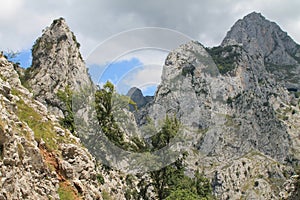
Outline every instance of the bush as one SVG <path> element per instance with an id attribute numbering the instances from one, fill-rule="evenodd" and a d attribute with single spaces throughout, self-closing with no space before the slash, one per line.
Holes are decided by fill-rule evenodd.
<path id="1" fill-rule="evenodd" d="M 97 174 L 97 180 L 99 184 L 103 185 L 105 182 L 104 178 L 101 174 Z"/>
<path id="2" fill-rule="evenodd" d="M 236 52 L 236 50 L 237 46 L 228 46 L 224 47 L 218 46 L 220 47 L 214 47 L 210 49 L 208 48 L 206 49 L 211 56 L 215 63 L 221 74 L 225 74 L 235 69 L 235 63 L 240 54 Z"/>
<path id="3" fill-rule="evenodd" d="M 201 200 L 201 198 L 195 194 L 188 190 L 179 189 L 177 190 L 172 191 L 172 193 L 165 199 L 168 200 Z"/>
<path id="4" fill-rule="evenodd" d="M 70 88 L 69 86 L 66 86 L 64 90 L 65 91 L 59 90 L 57 94 L 57 95 L 59 99 L 63 102 L 64 106 L 62 109 L 64 113 L 64 118 L 61 118 L 60 120 L 60 124 L 64 127 L 68 129 L 73 133 L 75 132 L 75 128 L 74 115 L 72 107 L 72 104 L 73 92 Z"/>

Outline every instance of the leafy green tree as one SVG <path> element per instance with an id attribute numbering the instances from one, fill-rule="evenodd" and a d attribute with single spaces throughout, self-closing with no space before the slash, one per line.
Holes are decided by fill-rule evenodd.
<path id="1" fill-rule="evenodd" d="M 104 85 L 102 89 L 98 90 L 95 94 L 95 107 L 98 121 L 101 128 L 103 132 L 108 138 L 108 139 L 124 149 L 136 152 L 144 151 L 146 147 L 144 142 L 139 138 L 135 136 L 132 137 L 130 142 L 125 142 L 124 135 L 124 130 L 130 131 L 134 131 L 134 125 L 131 121 L 127 119 L 129 117 L 124 110 L 129 108 L 129 104 L 136 108 L 136 104 L 129 97 L 122 95 L 117 94 L 114 86 L 111 82 L 107 81 Z"/>
<path id="2" fill-rule="evenodd" d="M 180 126 L 180 124 L 176 117 L 171 118 L 167 115 L 165 119 L 164 123 L 161 129 L 156 135 L 152 136 L 152 142 L 153 150 L 155 150 L 160 149 L 169 144 L 171 139 L 174 138 L 179 130 Z"/>
<path id="3" fill-rule="evenodd" d="M 159 200 L 168 199 L 189 199 L 193 200 L 195 199 L 206 200 L 213 199 L 211 186 L 209 180 L 203 176 L 205 175 L 199 173 L 199 171 L 196 171 L 194 178 L 190 178 L 184 174 L 185 168 L 184 162 L 186 158 L 187 154 L 183 154 L 181 158 L 179 158 L 173 163 L 159 170 L 150 172 L 150 175 L 153 181 L 151 183 L 154 188 L 156 193 Z"/>
<path id="4" fill-rule="evenodd" d="M 184 173 L 184 166 L 183 161 L 184 163 L 185 156 L 181 157 L 183 158 L 178 158 L 174 163 L 164 167 L 162 169 L 155 171 L 150 172 L 150 175 L 153 181 L 152 184 L 153 185 L 158 196 L 158 199 L 162 200 L 163 199 L 170 195 L 171 191 L 176 189 L 185 176 Z"/>
<path id="5" fill-rule="evenodd" d="M 201 198 L 194 193 L 191 192 L 191 191 L 183 189 L 180 189 L 172 191 L 170 195 L 165 199 L 167 200 L 201 200 Z"/>
<path id="6" fill-rule="evenodd" d="M 211 185 L 208 179 L 202 174 L 201 175 L 198 169 L 195 174 L 194 183 L 195 188 L 198 195 L 199 196 L 203 198 L 207 197 L 210 198 L 211 198 L 211 196 L 212 190 Z"/>
<path id="7" fill-rule="evenodd" d="M 124 142 L 124 137 L 122 132 L 119 128 L 114 119 L 113 110 L 113 95 L 115 92 L 114 86 L 111 82 L 107 81 L 105 85 L 104 84 L 103 89 L 99 90 L 95 93 L 95 107 L 99 124 L 101 128 L 104 133 L 108 138 L 110 140 L 121 146 Z"/>

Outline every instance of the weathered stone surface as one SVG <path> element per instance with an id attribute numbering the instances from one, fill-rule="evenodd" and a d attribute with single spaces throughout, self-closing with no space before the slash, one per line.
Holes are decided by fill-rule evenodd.
<path id="1" fill-rule="evenodd" d="M 182 123 L 182 131 L 176 133 L 186 142 L 172 147 L 189 152 L 186 161 L 186 174 L 193 177 L 195 170 L 201 170 L 211 180 L 214 194 L 218 199 L 299 199 L 299 178 L 293 167 L 299 165 L 300 155 L 300 121 L 299 96 L 289 94 L 286 88 L 297 89 L 299 85 L 299 46 L 274 23 L 267 20 L 259 13 L 252 13 L 236 23 L 228 33 L 216 55 L 214 49 L 208 49 L 199 43 L 193 41 L 182 45 L 169 54 L 163 68 L 162 80 L 153 101 L 149 102 L 138 89 L 133 89 L 129 94 L 140 106 L 136 114 L 137 123 L 142 126 L 147 122 L 146 118 L 150 116 L 158 127 L 167 115 L 174 116 Z M 85 199 L 102 199 L 101 192 L 118 199 L 124 199 L 129 189 L 137 193 L 142 189 L 139 185 L 143 180 L 145 184 L 151 181 L 149 175 L 130 176 L 97 164 L 94 158 L 82 145 L 79 139 L 61 126 L 58 119 L 62 116 L 62 105 L 56 93 L 68 86 L 75 91 L 91 84 L 75 38 L 63 19 L 57 19 L 46 29 L 33 48 L 33 65 L 31 69 L 20 74 L 28 75 L 27 82 L 32 89 L 33 94 L 23 87 L 14 66 L 1 56 L 0 61 L 0 199 L 59 199 L 58 190 L 62 185 L 70 187 L 75 196 Z M 139 137 L 134 116 L 127 109 L 121 113 L 128 117 L 119 126 L 125 134 L 125 142 L 131 142 L 130 137 Z M 150 200 L 155 198 L 155 191 L 150 185 L 146 192 Z M 97 149 L 93 150 L 108 160 L 116 158 Z M 226 71 L 219 60 L 230 60 L 230 69 Z M 23 104 L 29 116 L 22 117 L 18 112 Z M 41 123 L 41 127 L 35 125 L 29 120 L 35 118 Z M 126 161 L 121 161 L 120 166 L 131 167 Z M 131 130 L 125 125 L 131 122 Z M 98 141 L 90 138 L 91 144 Z M 44 132 L 38 132 L 42 126 Z M 280 80 L 285 81 L 285 88 Z"/>
<path id="2" fill-rule="evenodd" d="M 58 90 L 64 91 L 67 86 L 72 90 L 79 92 L 78 91 L 87 87 L 91 87 L 92 83 L 87 71 L 87 69 L 79 51 L 79 45 L 74 34 L 70 30 L 64 19 L 60 18 L 61 19 L 54 20 L 51 26 L 45 29 L 41 37 L 36 40 L 32 50 L 32 66 L 29 70 L 27 80 L 29 86 L 34 94 L 36 99 L 48 106 L 50 110 L 62 116 L 62 114 L 60 110 L 63 106 L 57 96 Z"/>
<path id="3" fill-rule="evenodd" d="M 31 94 L 27 89 L 22 86 L 17 73 L 13 68 L 12 64 L 5 60 L 1 60 L 0 63 L 0 161 L 0 172 L 1 176 L 0 183 L 0 198 L 5 199 L 59 199 L 58 189 L 61 183 L 69 184 L 73 188 L 75 195 L 80 195 L 85 199 L 101 199 L 101 194 L 99 184 L 96 179 L 96 163 L 92 157 L 82 146 L 71 133 L 60 126 L 56 116 L 49 116 L 47 108 L 39 102 L 33 99 Z M 55 133 L 52 138 L 36 139 L 39 137 L 46 137 L 37 135 L 36 128 L 32 123 L 27 121 L 30 117 L 34 117 L 41 122 L 40 126 L 46 126 L 54 128 L 51 130 L 45 127 L 43 134 L 47 135 L 51 132 Z M 53 150 L 49 149 L 49 140 L 52 140 L 61 149 Z M 20 112 L 18 105 L 24 106 L 27 108 L 23 110 L 22 116 L 20 119 Z"/>
<path id="4" fill-rule="evenodd" d="M 134 87 L 132 88 L 128 91 L 127 96 L 129 97 L 136 103 L 137 109 L 140 109 L 141 108 L 152 101 L 153 99 L 153 97 L 151 96 L 144 96 L 142 92 L 139 88 Z M 134 111 L 135 109 L 132 105 L 130 108 L 131 111 Z"/>
<path id="5" fill-rule="evenodd" d="M 268 20 L 259 13 L 254 12 L 237 21 L 227 34 L 222 43 L 222 46 L 235 45 L 241 45 L 250 55 L 259 55 L 263 57 L 268 71 L 275 75 L 276 79 L 285 82 L 287 88 L 293 88 L 300 89 L 299 77 L 300 67 L 299 63 L 300 59 L 299 54 L 300 50 L 300 46 L 292 40 L 293 39 L 275 23 Z"/>
<path id="6" fill-rule="evenodd" d="M 216 186 L 214 193 L 223 200 L 227 197 L 253 199 L 268 199 L 273 198 L 278 199 L 280 190 L 285 179 L 293 173 L 292 165 L 297 163 L 299 153 L 295 153 L 299 147 L 299 141 L 296 137 L 296 126 L 299 107 L 293 105 L 288 92 L 276 76 L 270 74 L 266 61 L 266 57 L 270 58 L 273 63 L 290 64 L 296 64 L 295 59 L 289 55 L 297 50 L 298 46 L 286 35 L 281 35 L 281 29 L 276 25 L 264 19 L 261 15 L 253 13 L 238 22 L 227 35 L 219 49 L 221 52 L 218 56 L 212 55 L 215 60 L 209 55 L 214 50 L 206 49 L 198 42 L 191 42 L 183 45 L 173 51 L 168 55 L 163 68 L 162 81 L 158 88 L 153 102 L 140 111 L 136 118 L 141 126 L 147 121 L 142 117 L 149 116 L 158 124 L 168 115 L 177 117 L 186 129 L 179 133 L 186 142 L 185 150 L 189 152 L 187 169 L 192 172 L 198 168 L 202 168 L 207 176 L 213 178 L 215 173 L 222 173 L 223 175 L 218 175 L 216 185 L 222 183 L 220 187 Z M 241 159 L 247 155 L 250 168 L 256 168 L 254 172 L 263 175 L 255 179 L 247 176 L 242 178 L 231 174 L 240 174 L 239 168 Z M 232 68 L 225 73 L 219 73 L 220 66 L 217 59 L 232 59 Z M 272 182 L 272 177 L 265 171 L 271 163 L 282 167 L 269 169 L 270 172 L 277 174 L 279 182 Z M 272 43 L 282 39 L 280 53 L 273 50 Z M 265 36 L 260 32 L 272 29 L 269 34 L 280 34 L 273 39 L 269 35 Z M 288 112 L 293 110 L 293 125 L 288 125 L 291 121 Z M 257 186 L 246 189 L 244 184 L 252 184 L 257 182 Z M 287 177 L 282 175 L 285 169 L 290 169 Z M 245 42 L 248 34 L 250 35 L 249 44 Z M 262 156 L 252 155 L 253 151 L 258 152 Z M 271 52 L 275 53 L 271 57 L 267 57 Z M 266 192 L 258 194 L 259 189 Z M 258 159 L 261 165 L 255 164 Z M 228 165 L 233 167 L 227 171 Z M 223 186 L 228 184 L 232 186 Z"/>

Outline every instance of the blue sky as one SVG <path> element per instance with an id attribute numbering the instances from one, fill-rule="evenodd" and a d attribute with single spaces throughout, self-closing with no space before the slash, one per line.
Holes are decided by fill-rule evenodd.
<path id="1" fill-rule="evenodd" d="M 28 50 L 24 50 L 19 52 L 15 52 L 17 53 L 15 57 L 11 58 L 9 58 L 9 60 L 16 63 L 20 63 L 21 67 L 26 68 L 30 67 L 31 65 L 32 60 L 31 51 L 29 48 Z M 10 54 L 10 52 L 4 52 L 5 55 Z"/>
<path id="2" fill-rule="evenodd" d="M 140 79 L 139 75 L 144 72 L 146 73 L 152 68 L 153 73 L 156 73 L 156 76 L 160 76 L 161 72 L 161 68 L 157 66 L 149 66 L 145 65 L 137 58 L 134 57 L 128 60 L 122 60 L 118 61 L 105 65 L 98 65 L 96 64 L 89 66 L 89 72 L 92 78 L 93 82 L 101 86 L 107 81 L 112 82 L 116 87 L 117 92 L 121 94 L 126 94 L 131 87 L 139 87 L 142 91 L 144 95 L 153 95 L 155 92 L 158 84 L 157 79 L 151 80 L 151 76 L 149 75 L 150 80 L 143 82 L 138 79 Z"/>
<path id="3" fill-rule="evenodd" d="M 94 83 L 99 84 L 100 86 L 109 80 L 115 85 L 118 92 L 125 95 L 132 86 L 139 87 L 142 85 L 131 84 L 138 72 L 145 70 L 144 64 L 137 58 L 133 57 L 129 60 L 121 60 L 111 63 L 107 65 L 96 65 L 96 64 L 89 66 L 89 72 Z M 16 57 L 9 60 L 20 63 L 21 67 L 26 68 L 30 66 L 32 61 L 31 50 L 26 50 L 18 53 Z M 148 95 L 152 96 L 155 93 L 158 83 L 153 81 L 152 84 L 145 85 L 141 88 L 144 95 Z M 125 78 L 129 78 L 131 82 L 125 82 L 129 80 Z M 160 76 L 160 74 L 157 75 Z"/>
<path id="4" fill-rule="evenodd" d="M 92 66 L 90 70 L 92 77 L 98 78 L 108 58 L 109 62 L 117 56 L 121 56 L 127 50 L 143 47 L 163 47 L 168 50 L 173 49 L 179 45 L 173 41 L 181 41 L 177 43 L 185 43 L 183 38 L 179 39 L 162 37 L 165 31 L 156 31 L 147 30 L 147 32 L 135 31 L 132 35 L 120 34 L 125 37 L 115 37 L 113 41 L 108 38 L 130 30 L 148 27 L 159 27 L 180 32 L 207 46 L 214 46 L 219 45 L 231 26 L 239 19 L 253 11 L 260 12 L 268 19 L 279 24 L 296 42 L 300 43 L 300 14 L 299 10 L 300 0 L 289 0 L 285 1 L 277 0 L 255 0 L 251 1 L 245 0 L 231 0 L 223 1 L 217 0 L 207 1 L 191 0 L 187 2 L 176 0 L 157 1 L 113 0 L 82 1 L 78 0 L 57 1 L 49 0 L 38 1 L 34 0 L 11 0 L 1 2 L 0 13 L 0 50 L 9 50 L 22 52 L 12 61 L 20 63 L 23 68 L 31 65 L 30 50 L 36 39 L 42 34 L 42 30 L 51 24 L 54 19 L 64 17 L 81 45 L 81 52 L 88 66 Z M 142 90 L 153 92 L 153 86 L 159 83 L 163 63 L 162 58 L 167 55 L 162 53 L 154 63 L 156 67 L 151 67 L 153 60 L 159 54 L 146 56 L 147 52 L 138 56 L 129 56 L 125 59 L 119 59 L 112 64 L 107 72 L 103 74 L 102 80 L 117 80 L 116 85 L 122 79 L 124 84 L 143 86 Z M 89 56 L 100 45 L 104 48 L 97 53 L 95 58 Z M 138 67 L 131 73 L 127 73 Z M 137 41 L 136 36 L 140 34 Z M 119 54 L 115 55 L 117 50 Z"/>

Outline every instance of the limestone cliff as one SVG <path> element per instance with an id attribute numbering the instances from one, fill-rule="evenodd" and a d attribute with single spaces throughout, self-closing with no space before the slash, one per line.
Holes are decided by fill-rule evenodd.
<path id="1" fill-rule="evenodd" d="M 74 91 L 78 91 L 82 88 L 87 87 L 91 87 L 92 83 L 87 71 L 87 69 L 79 51 L 80 46 L 76 39 L 75 35 L 70 30 L 64 19 L 60 18 L 61 19 L 54 20 L 50 27 L 45 29 L 41 37 L 37 39 L 32 49 L 32 66 L 27 71 L 27 75 L 26 80 L 36 99 L 49 107 L 49 109 L 63 116 L 60 110 L 63 106 L 57 96 L 57 92 L 60 90 L 64 91 L 67 86 Z"/>
<path id="2" fill-rule="evenodd" d="M 59 199 L 66 195 L 74 199 L 80 199 L 80 196 L 85 199 L 101 199 L 101 195 L 97 179 L 96 164 L 92 157 L 87 150 L 82 147 L 78 139 L 73 136 L 69 131 L 60 126 L 57 117 L 50 113 L 44 105 L 33 99 L 33 94 L 22 86 L 18 75 L 14 68 L 13 64 L 1 58 L 0 63 L 0 149 L 0 172 L 1 176 L 0 185 L 0 199 Z"/>
<path id="3" fill-rule="evenodd" d="M 239 45 L 245 49 L 249 54 L 262 56 L 267 70 L 271 73 L 275 75 L 276 79 L 280 81 L 284 81 L 287 87 L 293 89 L 299 89 L 300 82 L 298 76 L 300 69 L 300 46 L 292 40 L 293 39 L 275 23 L 268 20 L 259 13 L 254 12 L 237 21 L 227 34 L 222 43 L 222 46 L 234 45 Z"/>
<path id="4" fill-rule="evenodd" d="M 216 199 L 291 199 L 299 197 L 299 177 L 296 173 L 300 158 L 300 126 L 299 93 L 290 93 L 286 88 L 295 90 L 299 88 L 298 70 L 299 66 L 299 46 L 273 22 L 268 21 L 261 14 L 252 13 L 239 21 L 233 26 L 220 46 L 212 48 L 206 48 L 198 42 L 192 41 L 177 48 L 170 52 L 164 64 L 161 82 L 153 99 L 145 99 L 139 89 L 135 88 L 128 93 L 138 104 L 139 108 L 135 113 L 136 119 L 126 108 L 115 112 L 123 118 L 121 129 L 126 135 L 124 144 L 131 144 L 131 135 L 140 140 L 142 136 L 133 134 L 141 133 L 137 130 L 136 121 L 143 129 L 149 117 L 158 128 L 167 115 L 176 117 L 180 122 L 180 128 L 176 135 L 177 139 L 171 148 L 183 150 L 188 153 L 184 164 L 186 176 L 193 177 L 197 169 L 202 171 L 210 181 Z M 61 198 L 84 199 L 139 199 L 143 198 L 158 199 L 149 173 L 129 175 L 96 162 L 94 156 L 104 157 L 110 163 L 114 158 L 121 169 L 133 167 L 125 160 L 119 163 L 115 156 L 123 156 L 114 150 L 111 154 L 101 149 L 106 145 L 98 135 L 92 135 L 84 139 L 85 131 L 77 134 L 83 136 L 81 140 L 73 135 L 59 123 L 63 116 L 64 104 L 58 97 L 58 93 L 68 87 L 73 91 L 79 91 L 83 88 L 93 86 L 79 51 L 79 46 L 74 35 L 69 29 L 64 19 L 54 20 L 52 25 L 45 30 L 32 49 L 33 61 L 32 67 L 28 69 L 19 77 L 18 68 L 0 56 L 0 199 L 57 199 Z M 100 129 L 98 122 L 94 126 L 87 126 L 87 133 Z M 80 113 L 88 122 L 89 118 L 83 111 L 91 111 L 87 108 Z M 151 143 L 149 136 L 145 143 Z M 133 126 L 127 127 L 127 122 Z"/>
<path id="5" fill-rule="evenodd" d="M 298 45 L 274 23 L 270 22 L 258 13 L 252 13 L 236 23 L 226 37 L 220 47 L 206 48 L 198 42 L 191 42 L 183 45 L 171 52 L 166 59 L 163 69 L 162 79 L 155 96 L 153 103 L 141 110 L 137 117 L 140 124 L 146 123 L 145 116 L 152 118 L 158 124 L 167 115 L 171 116 L 175 115 L 186 128 L 183 132 L 178 132 L 185 141 L 185 148 L 189 153 L 187 169 L 192 172 L 198 168 L 202 168 L 208 176 L 212 178 L 215 195 L 220 199 L 235 198 L 256 199 L 265 199 L 278 198 L 283 182 L 293 173 L 293 167 L 299 164 L 299 138 L 297 138 L 299 113 L 298 100 L 291 96 L 283 84 L 298 85 L 287 77 L 283 78 L 276 75 L 278 68 L 289 65 L 298 66 L 298 62 L 295 56 L 298 51 Z M 293 73 L 293 80 L 298 80 L 298 73 Z M 270 70 L 270 63 L 274 64 L 274 70 Z"/>

